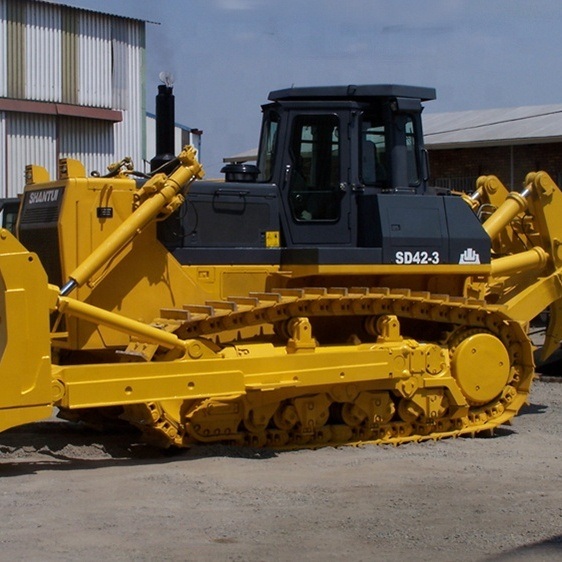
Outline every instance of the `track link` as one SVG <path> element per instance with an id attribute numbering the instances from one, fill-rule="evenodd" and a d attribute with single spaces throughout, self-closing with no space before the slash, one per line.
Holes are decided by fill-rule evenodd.
<path id="1" fill-rule="evenodd" d="M 154 324 L 176 333 L 183 339 L 210 338 L 223 332 L 273 324 L 285 339 L 286 353 L 315 353 L 322 349 L 311 336 L 309 320 L 318 323 L 327 318 L 339 317 L 342 321 L 360 318 L 371 337 L 370 343 L 353 341 L 336 346 L 341 352 L 378 348 L 407 359 L 401 373 L 383 377 L 375 372 L 372 379 L 353 384 L 344 383 L 284 388 L 254 388 L 248 384 L 246 394 L 194 401 L 176 401 L 148 404 L 126 409 L 125 417 L 143 429 L 149 438 L 165 445 L 186 446 L 200 442 L 224 442 L 281 448 L 296 448 L 371 442 L 395 444 L 488 432 L 511 419 L 525 402 L 534 373 L 532 346 L 523 327 L 505 314 L 501 307 L 469 299 L 399 289 L 339 288 L 282 289 L 177 309 L 164 310 Z M 401 333 L 400 325 L 416 321 L 415 335 Z M 426 334 L 441 333 L 439 340 L 423 338 Z M 232 354 L 245 342 L 231 342 Z M 133 344 L 130 354 L 137 354 Z"/>

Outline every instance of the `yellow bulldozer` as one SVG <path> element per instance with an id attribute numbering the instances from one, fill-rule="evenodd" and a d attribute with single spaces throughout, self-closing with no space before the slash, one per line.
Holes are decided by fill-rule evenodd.
<path id="1" fill-rule="evenodd" d="M 60 416 L 77 421 L 126 420 L 141 430 L 145 438 L 166 448 L 213 442 L 275 447 L 312 447 L 360 442 L 397 443 L 488 432 L 512 419 L 526 402 L 534 374 L 533 346 L 527 334 L 530 320 L 550 308 L 550 322 L 542 352 L 545 358 L 557 349 L 561 338 L 562 192 L 545 172 L 528 173 L 521 192 L 509 192 L 494 175 L 480 177 L 472 194 L 439 193 L 428 185 L 428 156 L 424 148 L 421 117 L 423 103 L 436 97 L 434 89 L 395 85 L 293 88 L 271 92 L 265 105 L 257 166 L 242 162 L 225 166 L 225 181 L 205 181 L 193 148 L 187 147 L 176 157 L 162 158 L 149 175 L 138 174 L 126 160 L 111 167 L 107 175 L 88 175 L 80 161 L 61 159 L 56 180 L 40 166 L 28 165 L 14 237 L 6 228 L 0 232 L 0 430 L 48 417 L 56 408 Z"/>

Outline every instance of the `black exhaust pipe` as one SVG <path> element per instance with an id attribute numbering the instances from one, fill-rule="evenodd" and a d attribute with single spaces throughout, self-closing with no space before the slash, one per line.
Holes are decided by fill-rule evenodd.
<path id="1" fill-rule="evenodd" d="M 175 159 L 176 155 L 175 148 L 175 98 L 173 94 L 173 87 L 163 84 L 158 86 L 158 93 L 156 97 L 156 155 L 150 162 L 151 171 L 153 172 L 162 166 Z"/>

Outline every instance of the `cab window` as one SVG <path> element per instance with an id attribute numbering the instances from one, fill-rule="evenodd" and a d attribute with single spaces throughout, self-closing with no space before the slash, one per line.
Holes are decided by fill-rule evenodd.
<path id="1" fill-rule="evenodd" d="M 413 119 L 408 116 L 405 127 L 407 156 L 408 176 L 409 185 L 413 187 L 418 185 L 421 181 L 421 177 L 417 153 L 415 130 Z"/>
<path id="2" fill-rule="evenodd" d="M 363 183 L 370 186 L 387 187 L 389 183 L 391 170 L 388 158 L 389 150 L 387 146 L 388 135 L 383 122 L 382 117 L 374 115 L 365 115 L 362 120 L 361 135 L 361 166 L 360 175 Z M 406 155 L 408 182 L 409 186 L 414 187 L 420 184 L 421 178 L 417 152 L 415 128 L 413 118 L 409 115 L 406 119 L 403 131 L 405 135 Z"/>
<path id="3" fill-rule="evenodd" d="M 365 115 L 362 121 L 361 138 L 361 179 L 365 185 L 383 186 L 387 183 L 389 175 L 388 169 L 385 127 L 381 117 L 370 115 Z"/>
<path id="4" fill-rule="evenodd" d="M 340 179 L 340 131 L 339 120 L 336 115 L 302 115 L 295 118 L 292 129 L 290 149 L 291 167 L 289 198 L 292 215 L 295 221 L 337 221 L 340 216 L 340 202 L 341 198 Z"/>
<path id="5" fill-rule="evenodd" d="M 262 130 L 260 145 L 260 151 L 258 161 L 258 165 L 260 169 L 261 181 L 268 182 L 272 180 L 276 151 L 277 140 L 279 125 L 279 115 L 275 112 L 271 111 L 264 123 Z"/>

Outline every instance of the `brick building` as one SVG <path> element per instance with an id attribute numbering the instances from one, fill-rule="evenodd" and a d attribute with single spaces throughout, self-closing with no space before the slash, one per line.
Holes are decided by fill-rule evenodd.
<path id="1" fill-rule="evenodd" d="M 531 171 L 546 170 L 558 184 L 562 184 L 562 104 L 560 105 L 537 106 L 431 114 L 424 114 L 424 137 L 430 155 L 431 185 L 473 191 L 477 176 L 494 174 L 510 189 L 519 189 L 527 173 Z"/>

